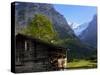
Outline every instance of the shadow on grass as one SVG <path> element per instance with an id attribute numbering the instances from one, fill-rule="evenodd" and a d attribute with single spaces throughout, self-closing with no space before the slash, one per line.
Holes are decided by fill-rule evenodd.
<path id="1" fill-rule="evenodd" d="M 95 66 L 91 66 L 90 68 L 90 66 L 86 66 L 76 67 L 70 67 L 66 69 L 90 69 L 97 68 L 96 64 Z"/>

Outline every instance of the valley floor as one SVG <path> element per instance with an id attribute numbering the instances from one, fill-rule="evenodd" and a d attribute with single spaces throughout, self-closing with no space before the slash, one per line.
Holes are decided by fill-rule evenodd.
<path id="1" fill-rule="evenodd" d="M 97 63 L 92 61 L 86 60 L 76 60 L 78 61 L 73 61 L 68 63 L 67 67 L 69 68 L 67 69 L 84 69 L 93 68 L 97 68 Z"/>

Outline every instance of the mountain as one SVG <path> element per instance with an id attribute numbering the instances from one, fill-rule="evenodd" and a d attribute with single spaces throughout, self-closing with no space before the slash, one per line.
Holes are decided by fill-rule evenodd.
<path id="1" fill-rule="evenodd" d="M 97 15 L 95 15 L 92 20 L 89 24 L 87 28 L 79 35 L 80 40 L 84 41 L 83 42 L 88 44 L 92 46 L 97 48 Z"/>
<path id="2" fill-rule="evenodd" d="M 82 24 L 78 26 L 75 28 L 73 28 L 74 31 L 77 36 L 78 36 L 88 27 L 88 23 L 83 23 L 85 24 Z"/>
<path id="3" fill-rule="evenodd" d="M 65 19 L 63 15 L 61 15 L 58 11 L 57 12 L 54 8 L 52 4 L 36 3 L 30 3 L 19 2 L 15 3 L 15 35 L 21 32 L 25 29 L 26 29 L 31 30 L 28 32 L 32 33 L 31 32 L 33 33 L 34 31 L 34 36 L 38 36 L 38 38 L 41 37 L 39 38 L 47 39 L 47 36 L 50 40 L 52 39 L 50 35 L 54 36 L 57 32 L 57 35 L 55 39 L 58 44 L 59 41 L 60 45 L 61 46 L 62 46 L 68 49 L 68 59 L 79 58 L 84 58 L 92 56 L 90 55 L 92 51 L 91 48 L 81 43 L 81 42 L 76 36 L 74 33 L 74 32 L 68 24 L 66 19 Z M 40 15 L 44 16 L 49 20 L 45 21 L 43 19 L 45 18 L 41 17 L 39 19 L 39 21 L 37 18 L 37 21 L 35 15 Z M 38 21 L 43 23 L 43 24 L 39 23 L 39 25 L 37 28 L 36 26 L 38 22 Z M 50 24 L 48 25 L 44 24 L 46 23 L 48 23 L 50 20 Z M 38 31 L 41 31 L 41 34 L 38 34 Z M 49 30 L 48 32 L 48 28 L 50 28 Z M 36 28 L 35 30 L 34 27 L 36 27 Z M 29 26 L 29 29 L 28 28 Z M 60 38 L 57 38 L 58 37 Z"/>
<path id="4" fill-rule="evenodd" d="M 15 24 L 16 28 L 15 26 L 16 29 L 15 30 L 16 34 L 22 30 L 23 28 L 27 27 L 27 25 L 31 22 L 34 17 L 35 14 L 42 14 L 46 16 L 50 19 L 53 24 L 53 27 L 58 34 L 59 32 L 59 37 L 63 39 L 67 37 L 75 37 L 74 32 L 70 27 L 67 22 L 63 15 L 62 15 L 54 9 L 53 5 L 51 4 L 47 4 L 35 3 L 31 3 L 17 2 L 17 4 L 15 4 Z"/>

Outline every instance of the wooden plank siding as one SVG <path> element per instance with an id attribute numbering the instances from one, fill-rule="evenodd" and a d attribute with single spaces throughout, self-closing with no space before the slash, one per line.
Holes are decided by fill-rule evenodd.
<path id="1" fill-rule="evenodd" d="M 59 54 L 66 55 L 66 49 L 62 47 L 55 46 L 50 44 L 45 43 L 42 41 L 38 39 L 36 39 L 32 37 L 20 34 L 19 34 L 17 35 L 16 36 L 16 54 L 15 52 L 16 56 L 16 70 L 18 72 L 20 72 L 18 68 L 17 70 L 17 67 L 21 66 L 25 66 L 28 62 L 30 62 L 35 65 L 31 65 L 33 66 L 36 65 L 40 68 L 41 72 L 42 70 L 44 71 L 48 70 L 46 71 L 52 70 L 56 70 L 56 66 L 53 65 L 53 67 L 51 63 L 52 59 L 53 59 L 57 58 Z M 35 68 L 31 67 L 33 68 L 31 69 L 36 69 L 36 66 Z M 39 71 L 38 69 L 35 71 Z M 31 70 L 34 71 L 36 70 Z"/>

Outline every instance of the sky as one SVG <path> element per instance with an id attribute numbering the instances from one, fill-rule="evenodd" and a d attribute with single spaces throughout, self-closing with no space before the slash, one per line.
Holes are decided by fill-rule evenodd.
<path id="1" fill-rule="evenodd" d="M 77 27 L 77 26 L 91 21 L 93 17 L 97 12 L 97 8 L 93 6 L 86 6 L 72 5 L 63 5 L 55 4 L 54 7 L 57 11 L 65 17 L 67 21 L 70 25 L 72 24 Z"/>

